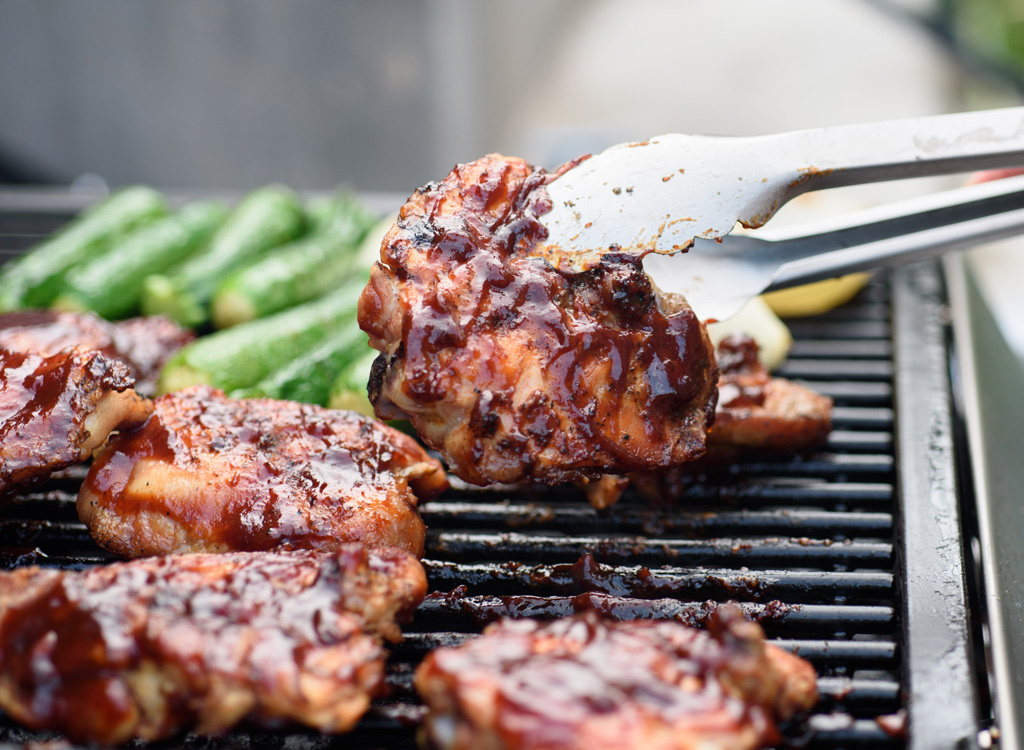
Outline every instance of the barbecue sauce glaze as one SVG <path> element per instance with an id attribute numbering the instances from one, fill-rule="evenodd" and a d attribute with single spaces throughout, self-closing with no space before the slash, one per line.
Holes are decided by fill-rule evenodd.
<path id="1" fill-rule="evenodd" d="M 670 622 L 639 621 L 618 623 L 603 621 L 592 613 L 544 623 L 528 620 L 507 620 L 489 627 L 484 635 L 455 648 L 440 649 L 429 655 L 417 672 L 416 686 L 432 711 L 427 720 L 428 732 L 437 726 L 460 739 L 447 747 L 491 746 L 554 749 L 644 747 L 760 747 L 779 740 L 776 720 L 810 708 L 816 699 L 812 667 L 767 645 L 760 627 L 744 620 L 739 612 L 725 607 L 709 619 L 705 631 Z M 452 717 L 459 728 L 451 731 L 441 717 Z"/>
<path id="2" fill-rule="evenodd" d="M 443 181 L 426 185 L 410 198 L 382 245 L 380 259 L 360 300 L 359 321 L 381 352 L 368 388 L 379 418 L 410 418 L 424 440 L 443 453 L 455 473 L 473 483 L 535 479 L 552 483 L 601 474 L 671 465 L 700 456 L 707 426 L 713 418 L 717 369 L 702 323 L 679 296 L 658 294 L 637 257 L 609 252 L 597 266 L 581 274 L 562 269 L 529 254 L 547 235 L 540 218 L 552 207 L 545 185 L 576 164 L 572 162 L 553 173 L 535 169 L 521 160 L 492 155 L 455 168 Z"/>
<path id="3" fill-rule="evenodd" d="M 10 351 L 0 346 L 0 495 L 10 494 L 28 482 L 43 478 L 56 469 L 83 460 L 81 445 L 88 435 L 84 424 L 105 391 L 125 392 L 135 383 L 126 364 L 82 347 L 69 348 L 49 356 L 33 352 Z"/>
<path id="4" fill-rule="evenodd" d="M 425 580 L 417 562 L 401 550 L 369 550 L 352 544 L 328 555 L 309 552 L 173 556 L 98 567 L 81 573 L 25 567 L 0 576 L 0 702 L 8 713 L 32 728 L 58 729 L 76 741 L 115 745 L 136 736 L 152 740 L 197 725 L 200 731 L 221 732 L 245 717 L 269 728 L 297 719 L 327 732 L 350 729 L 374 696 L 383 692 L 384 653 L 373 634 L 397 630 L 393 618 L 407 619 L 424 594 Z M 381 602 L 372 598 L 389 578 L 394 601 Z"/>
<path id="5" fill-rule="evenodd" d="M 280 547 L 330 549 L 347 542 L 361 542 L 371 546 L 398 546 L 420 555 L 425 531 L 416 509 L 417 495 L 429 500 L 447 486 L 442 468 L 411 437 L 359 415 L 305 404 L 267 399 L 231 399 L 210 386 L 196 386 L 156 398 L 154 415 L 138 429 L 118 435 L 94 461 L 79 495 L 79 513 L 99 542 L 119 554 L 131 557 L 185 551 L 256 551 Z M 113 524 L 109 530 L 92 519 L 94 513 Z"/>

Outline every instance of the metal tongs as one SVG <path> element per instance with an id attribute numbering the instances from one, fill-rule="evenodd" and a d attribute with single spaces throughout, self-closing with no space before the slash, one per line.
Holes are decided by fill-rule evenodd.
<path id="1" fill-rule="evenodd" d="M 580 163 L 547 186 L 554 208 L 542 217 L 549 236 L 536 253 L 579 271 L 594 265 L 605 252 L 644 254 L 644 267 L 662 290 L 681 292 L 702 319 L 725 320 L 758 293 L 850 272 L 903 263 L 1024 232 L 1024 177 L 1014 177 L 933 194 L 779 232 L 768 229 L 749 235 L 728 235 L 737 224 L 760 227 L 789 199 L 811 190 L 914 177 L 1024 166 L 1024 107 L 881 123 L 819 129 L 750 138 L 725 138 L 673 135 L 617 146 Z"/>

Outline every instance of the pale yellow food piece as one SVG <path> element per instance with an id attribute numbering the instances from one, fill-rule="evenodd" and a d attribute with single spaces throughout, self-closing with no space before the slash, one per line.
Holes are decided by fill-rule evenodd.
<path id="1" fill-rule="evenodd" d="M 374 418 L 373 408 L 364 390 L 356 392 L 349 390 L 331 395 L 328 406 L 332 409 L 339 409 L 343 410 L 354 411 L 364 416 Z"/>
<path id="2" fill-rule="evenodd" d="M 856 273 L 764 294 L 764 299 L 777 316 L 784 318 L 802 317 L 824 313 L 849 301 L 863 288 L 871 277 L 871 273 Z"/>
<path id="3" fill-rule="evenodd" d="M 396 211 L 380 219 L 370 228 L 360 244 L 357 256 L 356 268 L 368 268 L 380 259 L 380 248 L 383 238 L 398 219 L 398 212 Z"/>

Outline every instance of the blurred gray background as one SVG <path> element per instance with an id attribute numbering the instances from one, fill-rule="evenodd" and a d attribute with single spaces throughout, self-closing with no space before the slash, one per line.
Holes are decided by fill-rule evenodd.
<path id="1" fill-rule="evenodd" d="M 0 181 L 68 183 L 91 174 L 112 185 L 143 181 L 171 188 L 247 188 L 275 180 L 306 189 L 327 189 L 345 180 L 363 189 L 405 192 L 489 150 L 518 154 L 550 168 L 578 153 L 667 131 L 740 134 L 924 114 L 986 105 L 1017 93 L 998 76 L 981 75 L 956 54 L 948 0 L 875 3 L 864 0 L 634 0 L 519 0 L 513 3 L 490 0 L 287 0 L 87 0 L 0 0 Z"/>
<path id="2" fill-rule="evenodd" d="M 0 1 L 0 154 L 16 179 L 68 182 L 88 172 L 114 184 L 143 181 L 165 186 L 217 188 L 251 187 L 273 180 L 304 188 L 329 188 L 344 180 L 364 188 L 408 191 L 461 161 L 490 148 L 518 94 L 541 75 L 538 51 L 553 46 L 575 2 L 523 3 L 523 13 L 506 13 L 503 4 L 429 0 L 425 2 L 367 1 L 363 2 L 215 0 L 51 2 Z"/>

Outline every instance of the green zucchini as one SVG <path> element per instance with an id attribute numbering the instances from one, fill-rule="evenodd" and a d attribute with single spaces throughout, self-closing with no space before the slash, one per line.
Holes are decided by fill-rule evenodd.
<path id="1" fill-rule="evenodd" d="M 333 196 L 319 196 L 308 200 L 304 208 L 308 227 L 310 232 L 314 232 L 318 231 L 330 220 L 333 215 L 335 201 Z"/>
<path id="2" fill-rule="evenodd" d="M 326 406 L 332 383 L 339 373 L 352 361 L 369 350 L 367 335 L 359 329 L 357 321 L 354 317 L 349 324 L 342 326 L 306 354 L 300 356 L 275 371 L 251 387 L 232 391 L 228 395 L 238 398 L 264 397 L 290 400 Z"/>
<path id="3" fill-rule="evenodd" d="M 384 238 L 398 219 L 398 212 L 394 212 L 377 221 L 366 233 L 360 245 L 357 255 L 357 265 L 369 268 L 380 260 L 381 245 Z"/>
<path id="4" fill-rule="evenodd" d="M 366 350 L 342 369 L 331 385 L 328 398 L 328 405 L 332 408 L 352 410 L 373 418 L 374 414 L 367 393 L 367 387 L 372 367 L 379 353 L 367 346 Z"/>
<path id="5" fill-rule="evenodd" d="M 87 210 L 65 227 L 24 255 L 6 264 L 0 273 L 0 313 L 24 307 L 38 307 L 50 304 L 61 290 L 64 278 L 70 269 L 84 262 L 100 256 L 136 227 L 167 214 L 168 210 L 165 198 L 157 191 L 147 186 L 134 186 L 117 192 Z"/>
<path id="6" fill-rule="evenodd" d="M 224 328 L 268 315 L 315 298 L 336 287 L 354 272 L 358 244 L 374 220 L 355 194 L 346 194 L 331 201 L 332 215 L 320 218 L 320 227 L 309 235 L 265 255 L 231 273 L 220 284 L 211 302 L 211 314 L 214 327 Z"/>
<path id="7" fill-rule="evenodd" d="M 348 282 L 335 291 L 318 299 L 274 315 L 203 336 L 177 352 L 163 369 L 158 385 L 159 391 L 164 393 L 199 383 L 207 383 L 228 392 L 253 386 L 272 373 L 316 346 L 331 333 L 355 319 L 358 301 L 364 282 L 360 279 Z"/>
<path id="8" fill-rule="evenodd" d="M 347 245 L 357 246 L 370 229 L 375 225 L 378 217 L 374 215 L 356 193 L 347 189 L 342 189 L 327 199 L 327 204 L 319 214 L 310 218 L 311 226 L 317 231 L 328 231 L 344 239 Z"/>
<path id="9" fill-rule="evenodd" d="M 185 259 L 205 243 L 228 215 L 228 209 L 221 202 L 205 201 L 187 205 L 178 213 L 141 226 L 127 236 L 107 253 L 70 270 L 65 279 L 64 289 L 54 302 L 53 307 L 78 311 L 90 310 L 108 319 L 127 317 L 135 312 L 142 293 L 141 282 L 152 273 L 166 271 Z"/>
<path id="10" fill-rule="evenodd" d="M 377 351 L 367 347 L 366 351 L 350 362 L 339 374 L 331 385 L 327 404 L 329 408 L 353 411 L 372 418 L 376 417 L 368 395 L 368 384 L 374 363 L 380 355 Z M 409 420 L 387 420 L 388 425 L 418 439 L 418 433 Z"/>
<path id="11" fill-rule="evenodd" d="M 292 190 L 279 186 L 268 186 L 252 192 L 242 200 L 203 249 L 166 275 L 150 275 L 144 282 L 142 309 L 147 314 L 165 314 L 188 326 L 199 326 L 209 319 L 209 303 L 218 285 L 225 275 L 242 264 L 296 238 L 305 228 L 305 218 L 299 198 Z"/>

